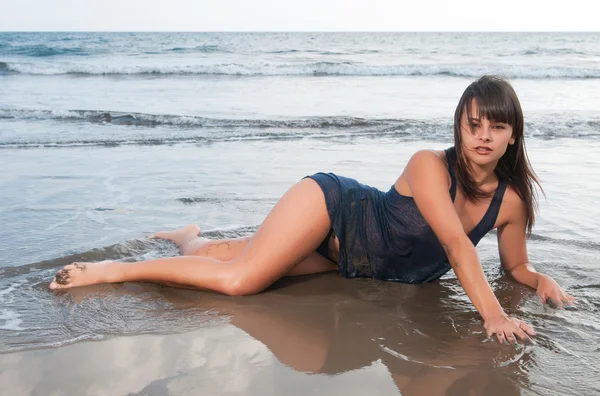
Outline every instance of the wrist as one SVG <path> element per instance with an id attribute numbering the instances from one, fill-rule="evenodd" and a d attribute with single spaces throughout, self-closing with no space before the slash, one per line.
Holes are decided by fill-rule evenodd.
<path id="1" fill-rule="evenodd" d="M 507 317 L 506 313 L 504 311 L 498 303 L 498 307 L 492 310 L 487 311 L 485 312 L 481 312 L 481 316 L 484 321 L 485 322 L 498 318 Z"/>
<path id="2" fill-rule="evenodd" d="M 535 284 L 536 291 L 539 286 L 541 279 L 549 277 L 547 275 L 540 273 L 536 273 Z"/>

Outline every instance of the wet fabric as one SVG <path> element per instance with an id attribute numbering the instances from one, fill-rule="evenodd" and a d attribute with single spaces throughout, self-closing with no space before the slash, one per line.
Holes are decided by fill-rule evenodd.
<path id="1" fill-rule="evenodd" d="M 340 241 L 340 260 L 339 265 L 341 274 L 347 278 L 364 277 L 406 283 L 423 283 L 433 281 L 439 278 L 451 269 L 446 255 L 438 239 L 419 211 L 412 197 L 400 195 L 393 185 L 387 192 L 360 183 L 356 180 L 331 173 L 317 173 L 308 177 L 316 181 L 323 191 L 333 231 Z M 499 181 L 496 191 L 484 216 L 468 236 L 475 246 L 494 226 L 506 188 L 504 181 Z M 452 166 L 448 166 L 451 181 L 450 194 L 453 202 L 456 196 L 456 180 Z M 446 159 L 450 155 L 446 149 Z"/>

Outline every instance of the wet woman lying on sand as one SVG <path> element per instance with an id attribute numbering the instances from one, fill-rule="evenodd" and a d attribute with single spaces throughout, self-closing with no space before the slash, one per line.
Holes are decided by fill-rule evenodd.
<path id="1" fill-rule="evenodd" d="M 50 289 L 63 289 L 92 284 L 139 281 L 210 290 L 234 296 L 259 293 L 283 276 L 311 274 L 337 270 L 345 277 L 364 277 L 406 283 L 432 282 L 453 268 L 466 293 L 484 320 L 484 326 L 489 336 L 495 335 L 501 343 L 526 339 L 535 332 L 528 324 L 505 314 L 486 279 L 475 248 L 480 239 L 492 229 L 497 229 L 501 265 L 517 281 L 536 289 L 543 302 L 551 299 L 559 305 L 574 301 L 550 276 L 536 272 L 528 259 L 525 240 L 535 221 L 534 183 L 539 184 L 525 152 L 523 115 L 516 93 L 508 82 L 496 76 L 484 76 L 467 87 L 458 104 L 454 118 L 454 146 L 444 151 L 423 150 L 414 154 L 393 186 L 386 192 L 361 184 L 355 180 L 328 173 L 318 173 L 303 179 L 286 192 L 252 236 L 227 240 L 211 240 L 201 237 L 199 227 L 191 225 L 176 231 L 159 232 L 151 236 L 172 241 L 178 245 L 182 256 L 129 263 L 107 261 L 99 263 L 72 263 L 59 271 L 50 285 Z"/>

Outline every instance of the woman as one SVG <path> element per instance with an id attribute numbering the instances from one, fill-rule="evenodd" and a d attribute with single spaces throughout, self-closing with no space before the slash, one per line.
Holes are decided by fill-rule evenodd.
<path id="1" fill-rule="evenodd" d="M 260 292 L 283 276 L 309 274 L 338 270 L 346 277 L 366 277 L 408 283 L 432 282 L 452 268 L 482 318 L 488 335 L 495 334 L 501 343 L 525 339 L 535 333 L 530 326 L 505 314 L 487 282 L 475 249 L 477 242 L 490 230 L 497 229 L 501 265 L 519 282 L 536 289 L 543 300 L 550 298 L 560 305 L 574 301 L 551 277 L 536 272 L 528 262 L 525 238 L 535 222 L 535 200 L 533 186 L 537 179 L 528 161 L 523 140 L 523 115 L 516 93 L 507 81 L 493 76 L 484 76 L 470 85 L 465 91 L 456 109 L 454 121 L 454 147 L 445 151 L 420 151 L 413 155 L 400 177 L 387 193 L 361 184 L 354 180 L 330 174 L 319 173 L 305 178 L 292 187 L 278 202 L 253 236 L 230 240 L 214 241 L 199 237 L 200 228 L 192 225 L 176 231 L 158 233 L 152 236 L 174 241 L 179 247 L 183 256 L 132 263 L 107 262 L 97 263 L 74 263 L 59 271 L 50 285 L 51 290 L 109 282 L 144 281 L 216 291 L 230 295 L 246 295 Z"/>

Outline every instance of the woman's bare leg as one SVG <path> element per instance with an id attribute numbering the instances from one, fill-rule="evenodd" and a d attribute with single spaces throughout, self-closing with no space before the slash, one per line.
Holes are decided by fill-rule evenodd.
<path id="1" fill-rule="evenodd" d="M 167 282 L 211 290 L 231 295 L 241 295 L 258 293 L 289 272 L 296 265 L 312 254 L 328 233 L 331 226 L 326 207 L 323 193 L 317 183 L 310 179 L 304 179 L 292 187 L 277 203 L 258 230 L 239 255 L 230 260 L 224 261 L 202 256 L 184 256 L 130 263 L 108 262 L 95 264 L 91 263 L 78 263 L 72 264 L 59 271 L 50 286 L 54 290 L 100 283 L 134 281 Z"/>
<path id="2" fill-rule="evenodd" d="M 227 261 L 232 259 L 238 255 L 246 246 L 251 236 L 229 239 L 213 240 L 199 236 L 201 231 L 200 227 L 194 224 L 173 231 L 160 231 L 147 238 L 154 238 L 165 239 L 171 241 L 177 245 L 181 255 L 189 255 L 206 256 L 223 261 Z"/>
<path id="3" fill-rule="evenodd" d="M 169 240 L 175 243 L 178 247 L 182 255 L 191 256 L 207 256 L 222 261 L 228 261 L 233 259 L 239 255 L 251 240 L 252 236 L 248 236 L 230 239 L 214 240 L 206 238 L 200 236 L 200 227 L 194 224 L 173 231 L 160 231 L 148 237 L 151 238 L 157 238 Z M 293 276 L 311 274 L 338 270 L 337 264 L 315 252 L 313 252 L 305 259 L 296 265 L 287 273 L 283 276 Z"/>

